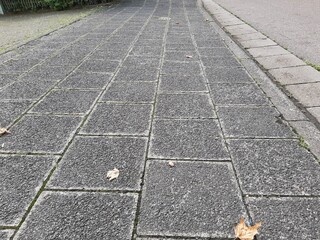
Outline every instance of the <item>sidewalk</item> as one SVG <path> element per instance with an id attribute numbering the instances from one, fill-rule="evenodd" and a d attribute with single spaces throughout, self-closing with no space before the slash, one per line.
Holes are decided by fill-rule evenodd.
<path id="1" fill-rule="evenodd" d="M 172 1 L 140 0 L 123 2 L 112 8 L 99 11 L 63 29 L 25 45 L 15 52 L 0 56 L 0 126 L 5 127 L 12 133 L 0 136 L 0 239 L 98 239 L 123 240 L 234 239 L 233 229 L 242 216 L 255 222 L 263 221 L 258 239 L 320 239 L 320 165 L 314 155 L 303 146 L 303 141 L 293 130 L 278 109 L 226 45 L 216 29 L 207 21 L 194 0 Z M 115 168 L 120 171 L 119 177 L 110 182 L 107 178 L 107 172 Z"/>

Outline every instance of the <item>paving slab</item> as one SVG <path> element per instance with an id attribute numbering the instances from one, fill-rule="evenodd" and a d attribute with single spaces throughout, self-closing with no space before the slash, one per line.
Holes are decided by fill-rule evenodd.
<path id="1" fill-rule="evenodd" d="M 0 65 L 0 73 L 9 73 L 9 74 L 17 72 L 17 73 L 22 72 L 24 72 L 30 69 L 39 63 L 40 61 L 39 59 L 23 58 L 21 59 L 12 59 L 10 60 L 5 62 L 4 64 Z"/>
<path id="2" fill-rule="evenodd" d="M 147 138 L 132 138 L 110 137 L 77 137 L 65 154 L 56 171 L 47 186 L 52 189 L 56 188 L 61 189 L 86 189 L 95 190 L 99 189 L 106 190 L 140 190 L 140 185 L 143 169 L 144 171 L 145 154 L 147 143 Z M 112 169 L 117 168 L 120 172 L 119 177 L 111 182 L 107 178 L 107 172 Z"/>
<path id="3" fill-rule="evenodd" d="M 290 93 L 296 99 L 306 107 L 315 107 L 320 106 L 320 82 L 316 82 L 318 83 L 310 83 L 294 85 L 290 85 L 286 86 L 286 88 Z"/>
<path id="4" fill-rule="evenodd" d="M 306 109 L 318 120 L 319 123 L 320 121 L 320 107 L 314 107 Z"/>
<path id="5" fill-rule="evenodd" d="M 264 226 L 261 229 L 259 235 L 261 239 L 318 239 L 320 238 L 319 221 L 319 217 L 320 213 L 319 208 L 320 201 L 319 198 L 301 198 L 297 197 L 287 198 L 278 198 L 274 197 L 272 198 L 250 198 L 246 199 L 250 213 L 251 213 L 256 221 L 263 221 Z"/>
<path id="6" fill-rule="evenodd" d="M 189 76 L 200 75 L 201 73 L 200 66 L 199 62 L 179 62 L 169 61 L 165 61 L 163 66 L 162 69 L 161 74 L 168 75 L 185 75 Z"/>
<path id="7" fill-rule="evenodd" d="M 14 230 L 0 230 L 0 240 L 9 240 L 10 238 L 10 236 L 12 236 L 14 232 Z"/>
<path id="8" fill-rule="evenodd" d="M 197 55 L 195 51 L 188 51 L 182 50 L 184 51 L 179 51 L 167 50 L 165 53 L 164 57 L 166 61 L 183 61 L 187 62 L 192 61 L 197 61 L 199 60 Z"/>
<path id="9" fill-rule="evenodd" d="M 267 47 L 249 48 L 248 51 L 253 57 L 264 57 L 278 55 L 285 55 L 291 53 L 289 52 L 283 48 L 279 46 L 265 46 Z"/>
<path id="10" fill-rule="evenodd" d="M 96 89 L 101 89 L 105 87 L 109 82 L 111 79 L 112 75 L 103 73 L 98 73 L 86 72 L 76 71 L 69 76 L 57 86 L 58 88 L 85 89 L 95 88 Z"/>
<path id="11" fill-rule="evenodd" d="M 229 49 L 228 49 L 224 47 L 219 47 L 221 48 L 199 48 L 198 50 L 201 57 L 231 57 L 233 56 Z"/>
<path id="12" fill-rule="evenodd" d="M 58 239 L 103 239 L 130 240 L 132 233 L 137 199 L 136 195 L 130 194 L 92 193 L 71 193 L 45 192 L 40 197 L 33 210 L 24 223 L 14 239 Z"/>
<path id="13" fill-rule="evenodd" d="M 150 103 L 154 101 L 156 90 L 156 83 L 154 82 L 113 82 L 108 88 L 106 92 L 102 95 L 101 101 L 122 102 L 131 102 Z"/>
<path id="14" fill-rule="evenodd" d="M 39 156 L 13 155 L 6 155 L 0 154 L 0 188 L 1 192 L 0 199 L 0 225 L 5 226 L 13 226 L 18 225 L 40 188 L 51 170 L 58 159 L 58 157 Z"/>
<path id="15" fill-rule="evenodd" d="M 157 81 L 159 72 L 159 69 L 155 67 L 151 68 L 137 68 L 136 66 L 132 66 L 130 67 L 120 68 L 120 69 L 115 78 L 114 81 L 152 81 Z"/>
<path id="16" fill-rule="evenodd" d="M 58 114 L 84 114 L 88 113 L 91 107 L 101 91 L 85 90 L 73 90 L 75 89 L 62 90 L 53 90 L 34 106 L 29 112 L 35 113 Z"/>
<path id="17" fill-rule="evenodd" d="M 213 69 L 220 68 L 236 68 L 241 67 L 240 63 L 233 57 L 201 57 L 201 60 L 203 64 L 206 68 L 215 68 Z"/>
<path id="18" fill-rule="evenodd" d="M 254 48 L 258 48 L 270 46 L 273 46 L 278 45 L 275 42 L 268 38 L 266 39 L 258 39 L 250 40 L 240 41 L 240 44 L 245 48 L 250 48 L 248 49 Z"/>
<path id="19" fill-rule="evenodd" d="M 276 78 L 274 79 L 284 85 L 296 84 L 303 83 L 316 82 L 320 82 L 320 72 L 309 66 L 301 66 L 299 67 L 283 68 L 279 69 L 275 69 L 268 71 Z"/>
<path id="20" fill-rule="evenodd" d="M 228 156 L 226 147 L 222 139 L 222 133 L 217 121 L 212 119 L 207 119 L 203 120 L 158 120 L 154 121 L 151 138 L 149 153 L 148 157 L 152 158 L 175 159 L 185 159 L 208 160 L 224 160 L 229 158 Z"/>
<path id="21" fill-rule="evenodd" d="M 12 84 L 7 86 L 0 91 L 0 99 L 2 100 L 6 99 L 11 100 L 24 100 L 22 99 L 29 100 L 36 100 L 40 98 L 43 95 L 51 88 L 54 86 L 55 82 L 51 80 L 49 81 L 25 80 L 27 81 L 23 81 L 15 82 Z"/>
<path id="22" fill-rule="evenodd" d="M 253 80 L 249 75 L 244 68 L 206 68 L 205 70 L 209 83 L 253 83 Z"/>
<path id="23" fill-rule="evenodd" d="M 259 39 L 266 39 L 267 37 L 261 33 L 257 32 L 258 33 L 251 33 L 239 35 L 234 36 L 235 38 L 236 39 L 240 41 L 250 40 Z M 225 25 L 226 23 L 222 21 L 221 24 Z M 243 22 L 241 21 L 240 21 L 241 23 Z"/>
<path id="24" fill-rule="evenodd" d="M 119 104 L 103 103 L 99 103 L 95 108 L 85 124 L 81 130 L 81 133 L 86 134 L 111 135 L 131 135 L 148 136 L 151 122 L 152 106 L 151 104 Z"/>
<path id="25" fill-rule="evenodd" d="M 183 162 L 175 161 L 175 167 L 170 168 L 167 161 L 148 161 L 144 189 L 142 196 L 138 227 L 138 234 L 147 235 L 153 235 L 199 237 L 205 237 L 222 238 L 233 237 L 233 227 L 235 220 L 245 215 L 245 211 L 235 177 L 232 170 L 231 164 L 213 163 Z"/>
<path id="26" fill-rule="evenodd" d="M 15 82 L 17 79 L 19 75 L 17 74 L 0 74 L 0 88 L 2 88 L 11 83 Z"/>
<path id="27" fill-rule="evenodd" d="M 0 100 L 0 115 L 1 117 L 0 122 L 0 126 L 3 127 L 7 127 L 23 113 L 31 106 L 32 102 L 30 101 L 15 101 L 1 102 Z"/>
<path id="28" fill-rule="evenodd" d="M 108 60 L 110 61 L 102 60 L 90 60 L 92 59 L 84 61 L 81 65 L 80 65 L 78 69 L 82 71 L 93 72 L 111 72 L 109 73 L 115 72 L 115 71 L 119 64 L 119 61 L 114 61 Z"/>
<path id="29" fill-rule="evenodd" d="M 230 140 L 230 150 L 233 162 L 238 175 L 242 190 L 245 194 L 254 195 L 319 195 L 320 191 L 320 166 L 312 154 L 302 147 L 297 140 L 277 140 Z"/>
<path id="30" fill-rule="evenodd" d="M 245 105 L 266 105 L 270 104 L 267 98 L 263 92 L 254 84 L 224 83 L 209 83 L 210 86 L 214 102 L 217 105 L 234 105 L 238 104 Z"/>
<path id="31" fill-rule="evenodd" d="M 284 68 L 289 67 L 304 66 L 307 64 L 295 56 L 291 54 L 286 54 L 288 55 L 284 55 L 272 56 L 262 57 L 256 58 L 256 61 L 263 66 L 266 70 L 273 69 Z"/>
<path id="32" fill-rule="evenodd" d="M 30 152 L 39 153 L 61 153 L 71 139 L 83 118 L 78 117 L 45 115 L 41 116 L 26 115 L 16 124 L 10 129 L 11 134 L 6 134 L 0 138 L 0 152 L 19 152 L 32 153 Z"/>
<path id="33" fill-rule="evenodd" d="M 159 92 L 171 93 L 184 92 L 201 92 L 208 91 L 206 84 L 205 78 L 201 75 L 195 76 L 173 75 L 162 75 L 160 78 L 159 88 Z"/>
<path id="34" fill-rule="evenodd" d="M 21 77 L 22 80 L 28 80 L 47 81 L 51 81 L 49 80 L 57 81 L 63 79 L 70 73 L 73 68 L 74 67 L 60 66 L 50 66 L 45 63 L 37 66 L 30 71 L 26 74 Z"/>
<path id="35" fill-rule="evenodd" d="M 291 130 L 288 125 L 281 120 L 280 115 L 274 108 L 265 106 L 265 107 L 232 106 L 227 106 L 225 107 L 217 107 L 217 113 L 219 118 L 226 137 L 247 138 L 247 137 L 268 138 L 291 138 L 296 136 Z"/>
<path id="36" fill-rule="evenodd" d="M 189 118 L 187 119 L 194 118 L 215 118 L 216 116 L 215 112 L 214 107 L 208 94 L 191 94 L 161 94 L 157 96 L 155 116 L 157 118 Z"/>

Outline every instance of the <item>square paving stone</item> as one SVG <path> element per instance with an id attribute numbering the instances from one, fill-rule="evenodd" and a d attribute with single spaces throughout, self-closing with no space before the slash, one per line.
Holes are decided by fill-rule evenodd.
<path id="1" fill-rule="evenodd" d="M 227 137 L 237 137 L 244 138 L 248 137 L 267 138 L 282 138 L 295 137 L 295 135 L 290 129 L 286 123 L 284 123 L 280 117 L 280 115 L 274 108 L 270 107 L 251 107 L 231 106 L 226 107 L 218 107 L 218 115 L 220 119 L 222 127 Z"/>
<path id="2" fill-rule="evenodd" d="M 201 60 L 206 68 L 232 68 L 241 67 L 240 63 L 233 57 L 201 57 Z"/>
<path id="3" fill-rule="evenodd" d="M 296 197 L 292 198 L 278 198 L 274 197 L 272 198 L 249 198 L 246 200 L 249 210 L 256 221 L 262 221 L 263 223 L 259 235 L 259 239 L 315 239 L 313 240 L 320 239 L 320 222 L 319 218 L 320 214 L 320 198 L 300 198 Z"/>
<path id="4" fill-rule="evenodd" d="M 18 76 L 20 75 L 17 74 L 0 74 L 0 88 L 4 87 L 8 84 L 12 83 L 16 81 Z"/>
<path id="5" fill-rule="evenodd" d="M 171 168 L 166 161 L 148 161 L 144 190 L 142 195 L 142 199 L 138 227 L 138 234 L 145 235 L 154 235 L 198 237 L 226 238 L 233 237 L 233 227 L 237 220 L 242 216 L 246 216 L 244 207 L 231 164 L 227 163 L 189 162 L 175 162 L 175 167 Z"/>
<path id="6" fill-rule="evenodd" d="M 160 79 L 160 87 L 159 85 L 160 92 L 190 92 L 199 92 L 208 91 L 204 77 L 202 75 L 194 76 L 173 75 L 162 75 Z"/>
<path id="7" fill-rule="evenodd" d="M 205 70 L 209 83 L 252 83 L 253 81 L 244 68 L 228 68 L 230 69 L 222 68 L 206 68 Z"/>
<path id="8" fill-rule="evenodd" d="M 118 66 L 120 62 L 119 61 L 103 60 L 94 60 L 90 59 L 92 60 L 87 60 L 82 63 L 78 69 L 82 71 L 91 72 L 115 72 L 115 71 Z"/>
<path id="9" fill-rule="evenodd" d="M 213 94 L 214 103 L 218 105 L 239 104 L 243 104 L 247 105 L 252 104 L 261 105 L 265 105 L 269 104 L 267 97 L 264 94 L 255 84 L 244 84 L 224 83 L 210 83 L 210 87 Z"/>
<path id="10" fill-rule="evenodd" d="M 23 224 L 17 235 L 16 239 L 22 240 L 31 239 L 45 239 L 49 240 L 60 239 L 81 239 L 85 240 L 98 239 L 130 240 L 132 234 L 135 214 L 137 201 L 137 197 L 132 194 L 82 193 L 71 193 L 45 192 L 40 197 L 27 219 Z"/>
<path id="11" fill-rule="evenodd" d="M 72 90 L 52 90 L 49 94 L 31 109 L 31 112 L 45 113 L 66 114 L 85 114 L 89 111 L 95 100 L 98 96 L 100 92 L 98 91 L 73 90 Z"/>
<path id="12" fill-rule="evenodd" d="M 6 62 L 1 66 L 0 67 L 0 72 L 5 73 L 23 72 L 26 71 L 34 66 L 40 62 L 40 60 L 38 59 L 25 58 L 23 59 L 12 59 Z"/>
<path id="13" fill-rule="evenodd" d="M 73 67 L 63 66 L 51 66 L 47 65 L 43 64 L 45 65 L 40 65 L 36 67 L 21 78 L 24 80 L 37 80 L 41 81 L 58 80 L 64 79 L 71 71 Z"/>
<path id="14" fill-rule="evenodd" d="M 216 117 L 215 110 L 214 112 L 214 107 L 208 94 L 162 94 L 158 96 L 156 107 L 156 117 L 159 118 L 212 118 Z"/>
<path id="15" fill-rule="evenodd" d="M 153 125 L 152 136 L 150 147 L 149 157 L 152 158 L 184 159 L 215 160 L 221 159 L 222 160 L 229 158 L 226 147 L 222 138 L 222 134 L 217 121 L 212 119 L 206 119 L 204 120 L 156 120 Z"/>
<path id="16" fill-rule="evenodd" d="M 31 105 L 33 103 L 30 101 L 19 101 L 1 102 L 0 100 L 0 117 L 1 115 L 0 122 L 0 127 L 6 127 L 8 126 L 15 120 L 19 117 L 19 115 L 26 111 Z"/>
<path id="17" fill-rule="evenodd" d="M 99 103 L 89 117 L 87 121 L 81 131 L 81 133 L 87 134 L 122 135 L 142 135 L 146 136 L 149 134 L 150 122 L 152 111 L 152 104 L 115 104 Z"/>
<path id="18" fill-rule="evenodd" d="M 131 55 L 142 56 L 159 57 L 161 55 L 162 51 L 162 47 L 155 47 L 151 45 L 147 46 L 135 46 L 130 53 Z"/>
<path id="19" fill-rule="evenodd" d="M 104 88 L 104 86 L 108 84 L 111 79 L 111 75 L 109 74 L 102 73 L 82 72 L 77 71 L 73 73 L 62 82 L 58 85 L 58 88 L 81 88 L 85 89 L 94 88 L 100 89 Z"/>
<path id="20" fill-rule="evenodd" d="M 24 152 L 29 153 L 33 152 L 38 153 L 62 153 L 62 152 L 79 126 L 82 118 L 78 117 L 45 115 L 43 116 L 25 116 L 16 124 L 10 130 L 11 133 L 5 135 L 0 138 L 0 151 L 5 152 Z"/>
<path id="21" fill-rule="evenodd" d="M 195 49 L 194 45 L 191 43 L 192 44 L 178 43 L 169 44 L 171 43 L 167 44 L 169 43 L 166 44 L 166 49 L 172 51 L 172 50 L 177 51 L 186 50 L 190 51 L 194 51 Z"/>
<path id="22" fill-rule="evenodd" d="M 153 102 L 154 100 L 156 88 L 156 83 L 154 82 L 113 82 L 102 97 L 102 101 L 125 102 Z"/>
<path id="23" fill-rule="evenodd" d="M 12 236 L 14 232 L 14 230 L 0 230 L 0 240 L 9 240 L 10 238 L 10 236 Z"/>
<path id="24" fill-rule="evenodd" d="M 131 138 L 109 137 L 77 137 L 65 154 L 56 171 L 48 185 L 49 188 L 72 189 L 82 189 L 127 190 L 140 190 L 140 185 L 142 174 L 144 167 L 147 138 Z M 117 168 L 120 172 L 119 177 L 113 181 L 109 181 L 106 176 L 107 171 Z"/>
<path id="25" fill-rule="evenodd" d="M 199 48 L 198 50 L 201 57 L 233 57 L 233 54 L 227 48 L 223 47 L 219 48 Z"/>
<path id="26" fill-rule="evenodd" d="M 18 225 L 27 209 L 31 203 L 51 170 L 59 157 L 15 155 L 0 155 L 0 225 L 11 226 Z"/>
<path id="27" fill-rule="evenodd" d="M 320 195 L 320 166 L 314 157 L 306 150 L 299 145 L 298 141 L 292 140 L 230 140 L 230 149 L 232 157 L 239 179 L 242 189 L 245 194 L 258 195 L 258 194 L 269 195 Z"/>
<path id="28" fill-rule="evenodd" d="M 24 81 L 16 82 L 12 84 L 7 86 L 0 91 L 0 99 L 5 99 L 14 100 L 23 99 L 32 100 L 32 99 L 36 100 L 46 93 L 49 89 L 53 87 L 55 83 L 54 81 L 43 81 L 31 80 L 28 80 Z"/>
<path id="29" fill-rule="evenodd" d="M 185 62 L 193 61 L 197 61 L 200 59 L 195 51 L 168 51 L 166 52 L 165 53 L 165 60 L 172 61 L 187 61 Z"/>
<path id="30" fill-rule="evenodd" d="M 189 76 L 200 75 L 201 73 L 200 66 L 199 62 L 181 62 L 165 61 L 163 66 L 162 69 L 161 73 L 167 75 L 191 75 Z"/>
<path id="31" fill-rule="evenodd" d="M 114 81 L 157 81 L 159 72 L 159 69 L 154 67 L 146 68 L 137 68 L 136 66 L 132 66 L 130 67 L 120 68 L 120 71 L 118 72 Z"/>
<path id="32" fill-rule="evenodd" d="M 122 65 L 122 68 L 128 67 L 130 68 L 134 67 L 138 69 L 145 68 L 159 68 L 160 66 L 160 59 L 158 58 L 154 58 L 148 57 L 148 58 L 140 56 L 128 56 Z"/>
<path id="33" fill-rule="evenodd" d="M 315 107 L 320 106 L 320 82 L 316 82 L 318 83 L 311 83 L 294 85 L 290 85 L 286 86 L 286 88 L 290 93 L 296 99 L 306 107 Z"/>

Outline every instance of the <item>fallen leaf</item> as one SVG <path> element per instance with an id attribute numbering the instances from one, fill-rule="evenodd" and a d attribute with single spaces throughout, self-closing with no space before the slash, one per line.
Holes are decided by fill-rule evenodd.
<path id="1" fill-rule="evenodd" d="M 169 161 L 168 164 L 170 167 L 174 167 L 175 165 L 173 161 Z"/>
<path id="2" fill-rule="evenodd" d="M 253 240 L 255 236 L 258 232 L 259 227 L 261 226 L 261 222 L 258 223 L 253 226 L 247 226 L 243 217 L 242 216 L 239 223 L 235 228 L 235 235 L 236 239 L 241 240 Z"/>
<path id="3" fill-rule="evenodd" d="M 11 133 L 5 128 L 0 128 L 0 136 L 5 135 L 3 134 Z"/>
<path id="4" fill-rule="evenodd" d="M 186 58 L 192 58 L 194 57 L 190 55 L 186 55 Z"/>
<path id="5" fill-rule="evenodd" d="M 107 172 L 107 177 L 109 180 L 110 181 L 114 180 L 114 179 L 118 178 L 120 172 L 119 171 L 117 168 L 114 168 L 114 169 Z"/>

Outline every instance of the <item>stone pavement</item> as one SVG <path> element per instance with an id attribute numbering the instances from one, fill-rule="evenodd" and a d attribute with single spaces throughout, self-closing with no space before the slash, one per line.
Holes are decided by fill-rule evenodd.
<path id="1" fill-rule="evenodd" d="M 128 1 L 96 13 L 74 24 L 19 48 L 16 52 L 0 56 L 0 125 L 9 128 L 11 133 L 0 137 L 0 239 L 108 239 L 112 240 L 213 239 L 234 239 L 233 228 L 242 216 L 255 222 L 262 221 L 263 225 L 258 239 L 320 239 L 320 166 L 313 154 L 302 146 L 302 142 L 267 96 L 226 46 L 219 34 L 205 19 L 194 0 L 148 0 Z M 115 168 L 120 170 L 120 176 L 111 182 L 107 178 L 107 172 Z M 174 167 L 169 167 L 169 161 L 174 161 Z"/>

